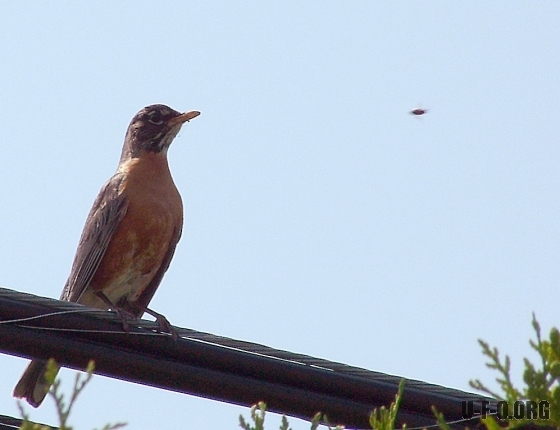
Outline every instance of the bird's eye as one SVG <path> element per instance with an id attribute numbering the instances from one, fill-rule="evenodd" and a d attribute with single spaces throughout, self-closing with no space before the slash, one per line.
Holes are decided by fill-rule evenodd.
<path id="1" fill-rule="evenodd" d="M 150 112 L 149 115 L 148 121 L 156 125 L 161 125 L 163 122 L 162 116 L 160 112 L 158 111 L 152 111 L 154 112 Z"/>

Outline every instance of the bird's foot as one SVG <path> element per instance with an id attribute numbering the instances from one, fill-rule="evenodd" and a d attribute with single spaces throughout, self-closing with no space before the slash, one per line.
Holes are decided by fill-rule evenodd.
<path id="1" fill-rule="evenodd" d="M 158 333 L 162 333 L 165 332 L 170 334 L 175 342 L 179 339 L 179 334 L 175 328 L 173 327 L 165 316 L 159 313 L 145 307 L 144 312 L 149 314 L 156 318 L 156 322 L 158 326 Z"/>
<path id="2" fill-rule="evenodd" d="M 95 292 L 99 298 L 108 306 L 108 308 L 115 311 L 120 319 L 122 323 L 123 329 L 126 333 L 130 333 L 130 327 L 127 320 L 136 318 L 135 316 L 129 312 L 128 312 L 112 303 L 110 299 L 101 291 Z"/>
<path id="3" fill-rule="evenodd" d="M 156 321 L 158 325 L 158 332 L 166 332 L 170 334 L 175 342 L 178 340 L 179 336 L 178 332 L 174 328 L 170 323 L 165 316 L 159 314 L 156 316 Z"/>
<path id="4" fill-rule="evenodd" d="M 128 324 L 128 320 L 134 318 L 134 316 L 124 310 L 119 308 L 114 309 L 118 316 L 121 320 L 123 328 L 123 329 L 126 333 L 130 333 L 130 325 Z"/>

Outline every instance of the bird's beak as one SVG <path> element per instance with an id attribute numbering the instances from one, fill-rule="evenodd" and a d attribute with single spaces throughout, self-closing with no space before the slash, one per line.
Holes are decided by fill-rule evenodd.
<path id="1" fill-rule="evenodd" d="M 182 124 L 189 121 L 194 118 L 200 115 L 200 111 L 191 111 L 182 114 L 169 120 L 168 125 L 172 127 L 178 124 Z"/>

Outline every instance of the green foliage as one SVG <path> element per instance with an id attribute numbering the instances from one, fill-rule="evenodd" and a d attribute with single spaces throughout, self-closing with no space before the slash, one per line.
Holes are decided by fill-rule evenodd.
<path id="1" fill-rule="evenodd" d="M 484 355 L 488 357 L 487 367 L 497 370 L 500 375 L 496 379 L 503 393 L 503 396 L 491 390 L 479 380 L 470 381 L 471 387 L 486 393 L 496 398 L 507 402 L 510 411 L 517 400 L 531 400 L 536 402 L 545 401 L 549 403 L 549 419 L 528 420 L 524 419 L 509 421 L 507 429 L 513 429 L 522 425 L 531 424 L 560 428 L 560 331 L 556 328 L 552 328 L 548 340 L 542 340 L 540 326 L 533 313 L 532 325 L 536 333 L 536 341 L 530 340 L 530 345 L 538 354 L 541 362 L 539 369 L 525 357 L 524 362 L 524 369 L 523 379 L 526 386 L 521 389 L 516 388 L 511 381 L 511 361 L 507 354 L 502 362 L 497 348 L 491 348 L 484 340 L 479 340 Z M 497 421 L 494 417 L 490 416 L 483 421 L 489 430 L 497 430 L 499 426 Z"/>
<path id="2" fill-rule="evenodd" d="M 88 363 L 86 378 L 82 378 L 78 372 L 76 375 L 73 390 L 68 404 L 66 404 L 65 397 L 60 388 L 61 381 L 56 378 L 59 368 L 54 360 L 50 359 L 47 366 L 47 371 L 45 377 L 48 382 L 52 385 L 49 395 L 54 399 L 59 421 L 59 430 L 73 430 L 68 424 L 68 419 L 73 406 L 77 398 L 91 379 L 94 371 L 94 361 Z M 23 418 L 23 422 L 19 430 L 51 430 L 51 427 L 31 422 L 28 415 L 23 408 L 22 403 L 18 401 L 18 407 Z M 126 423 L 118 423 L 113 425 L 109 424 L 105 425 L 101 430 L 114 430 L 124 427 Z"/>
<path id="3" fill-rule="evenodd" d="M 388 409 L 384 406 L 379 408 L 375 408 L 370 416 L 369 422 L 372 429 L 375 430 L 394 430 L 395 428 L 397 414 L 401 401 L 404 389 L 405 381 L 404 379 L 400 382 L 397 395 L 394 402 L 393 401 Z M 406 430 L 407 426 L 403 424 L 403 429 Z"/>
<path id="4" fill-rule="evenodd" d="M 240 427 L 245 430 L 264 430 L 264 424 L 266 409 L 266 403 L 262 401 L 251 407 L 251 419 L 254 425 L 253 426 L 245 420 L 241 414 L 239 417 Z M 343 426 L 330 427 L 327 416 L 322 414 L 319 411 L 313 418 L 311 422 L 311 430 L 317 430 L 318 426 L 322 424 L 326 425 L 329 430 L 344 430 Z M 281 421 L 280 430 L 291 430 L 289 423 L 285 415 L 283 415 Z"/>
<path id="5" fill-rule="evenodd" d="M 248 423 L 247 423 L 242 415 L 239 416 L 240 426 L 242 428 L 245 430 L 264 430 L 264 421 L 266 408 L 266 404 L 261 401 L 257 405 L 253 405 L 251 409 L 251 418 L 254 424 L 254 428 Z"/>
<path id="6" fill-rule="evenodd" d="M 395 430 L 396 418 L 404 389 L 405 381 L 404 379 L 400 382 L 397 395 L 394 402 L 387 408 L 383 406 L 379 408 L 375 408 L 371 414 L 369 422 L 373 430 Z M 245 430 L 264 430 L 264 424 L 266 409 L 266 404 L 262 401 L 257 404 L 252 406 L 251 411 L 251 418 L 253 425 L 247 422 L 241 414 L 239 417 L 240 427 Z M 330 427 L 328 417 L 320 412 L 317 412 L 311 420 L 311 430 L 317 430 L 320 424 L 327 426 L 328 430 L 344 430 L 343 426 Z M 283 414 L 280 430 L 291 430 L 287 418 Z M 406 430 L 406 425 L 404 425 L 402 430 Z"/>
<path id="7" fill-rule="evenodd" d="M 432 405 L 431 409 L 435 416 L 437 421 L 438 426 L 440 430 L 451 430 L 451 428 L 448 423 L 447 423 L 443 414 L 437 411 L 436 407 Z"/>
<path id="8" fill-rule="evenodd" d="M 344 428 L 343 426 L 339 425 L 332 427 L 330 425 L 327 415 L 323 414 L 321 412 L 317 412 L 312 419 L 311 424 L 311 430 L 317 430 L 317 429 L 321 424 L 325 425 L 328 429 L 329 430 L 343 430 Z"/>

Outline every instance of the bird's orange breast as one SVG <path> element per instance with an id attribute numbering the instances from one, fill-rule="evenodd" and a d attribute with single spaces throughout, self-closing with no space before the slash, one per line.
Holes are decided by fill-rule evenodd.
<path id="1" fill-rule="evenodd" d="M 148 153 L 139 158 L 130 159 L 118 168 L 126 173 L 119 192 L 128 202 L 127 211 L 117 228 L 100 263 L 89 285 L 93 291 L 102 291 L 114 304 L 125 298 L 130 302 L 134 302 L 146 288 L 160 267 L 171 245 L 179 239 L 176 232 L 181 230 L 183 219 L 183 210 L 181 198 L 171 177 L 165 156 L 161 154 Z"/>

